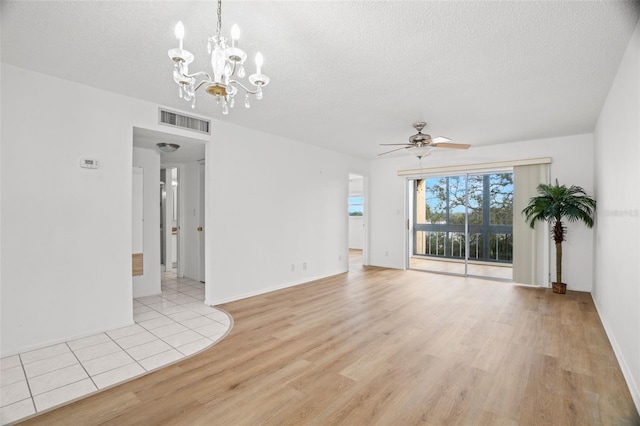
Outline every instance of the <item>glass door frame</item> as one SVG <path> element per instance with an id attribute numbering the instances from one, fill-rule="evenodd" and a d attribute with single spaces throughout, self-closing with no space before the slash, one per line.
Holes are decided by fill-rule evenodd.
<path id="1" fill-rule="evenodd" d="M 480 171 L 458 172 L 407 177 L 406 184 L 407 197 L 406 202 L 407 217 L 406 222 L 406 268 L 414 270 L 451 275 L 506 281 L 513 281 L 509 278 L 473 274 L 469 272 L 470 231 L 477 230 L 476 234 L 488 235 L 502 235 L 511 228 L 512 235 L 512 225 L 492 225 L 491 220 L 491 198 L 484 196 L 490 192 L 486 188 L 490 183 L 490 178 L 483 177 L 502 173 L 513 173 L 513 167 Z M 417 233 L 416 226 L 423 228 L 425 232 L 432 225 L 417 224 L 417 200 L 416 181 L 425 180 L 431 178 L 447 178 L 446 223 L 447 230 L 443 231 L 447 242 L 449 233 L 464 231 L 464 249 L 465 253 L 462 259 L 464 264 L 464 272 L 454 272 L 412 268 L 411 260 L 417 251 L 416 237 Z M 450 192 L 449 181 L 450 177 L 464 177 L 464 225 L 453 225 L 449 224 L 450 206 Z M 470 198 L 469 189 L 469 180 L 470 176 L 483 176 L 482 183 L 483 187 L 482 210 L 483 219 L 481 225 L 469 225 Z M 489 255 L 490 236 L 482 240 L 484 257 Z M 445 241 L 443 250 L 446 256 L 447 245 Z M 460 231 L 450 227 L 461 227 Z M 498 256 L 499 249 L 495 255 Z M 503 264 L 508 262 L 498 262 Z"/>

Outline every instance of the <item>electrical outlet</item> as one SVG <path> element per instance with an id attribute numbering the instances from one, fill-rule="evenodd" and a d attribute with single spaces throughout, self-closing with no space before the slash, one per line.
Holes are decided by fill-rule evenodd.
<path id="1" fill-rule="evenodd" d="M 388 257 L 389 253 L 388 251 L 385 251 L 385 256 Z"/>
<path id="2" fill-rule="evenodd" d="M 302 267 L 303 270 L 306 270 L 307 268 L 307 263 L 305 262 L 303 262 Z"/>
<path id="3" fill-rule="evenodd" d="M 342 261 L 342 255 L 338 255 L 338 261 Z"/>
<path id="4" fill-rule="evenodd" d="M 295 270 L 295 264 L 291 264 L 291 271 L 294 272 Z"/>

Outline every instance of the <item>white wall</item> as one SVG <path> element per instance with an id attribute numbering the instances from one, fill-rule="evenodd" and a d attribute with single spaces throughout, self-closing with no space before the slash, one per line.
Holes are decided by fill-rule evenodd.
<path id="1" fill-rule="evenodd" d="M 349 195 L 352 196 L 360 196 L 365 193 L 364 192 L 364 179 L 361 175 L 357 177 L 349 178 Z"/>
<path id="2" fill-rule="evenodd" d="M 364 249 L 365 238 L 364 217 L 360 216 L 349 216 L 349 239 L 348 243 L 350 249 Z"/>
<path id="3" fill-rule="evenodd" d="M 107 328 L 122 326 L 132 322 L 131 301 L 131 129 L 115 123 L 123 122 L 127 111 L 115 108 L 113 97 L 105 92 L 96 93 L 90 109 L 82 100 L 92 96 L 81 86 L 49 79 L 5 65 L 2 71 L 2 190 L 3 198 L 2 273 L 2 350 L 4 354 Z M 102 162 L 98 170 L 80 169 L 80 157 L 92 157 Z M 22 84 L 26 80 L 38 84 Z"/>
<path id="4" fill-rule="evenodd" d="M 143 243 L 144 233 L 144 219 L 143 215 L 144 211 L 144 181 L 144 168 L 134 166 L 132 170 L 133 171 L 132 194 L 132 253 L 137 254 L 142 254 L 144 245 Z"/>
<path id="5" fill-rule="evenodd" d="M 338 153 L 224 123 L 214 125 L 214 137 L 202 136 L 158 125 L 156 105 L 11 66 L 2 63 L 2 223 L 1 260 L 2 356 L 132 324 L 131 221 L 133 126 L 215 142 L 207 145 L 207 264 L 207 301 L 214 304 L 347 271 L 348 219 L 346 212 L 349 170 L 367 171 L 367 163 Z M 80 169 L 80 157 L 95 157 L 103 163 L 99 170 Z M 21 81 L 37 81 L 37 85 L 22 85 Z"/>
<path id="6" fill-rule="evenodd" d="M 207 232 L 206 303 L 218 303 L 268 291 L 347 271 L 348 265 L 348 223 L 347 206 L 349 170 L 367 170 L 364 161 L 313 146 L 228 124 L 219 124 L 213 128 L 213 143 L 206 145 L 207 178 L 206 199 L 207 205 L 206 226 Z M 307 262 L 307 270 L 303 269 L 303 262 Z"/>
<path id="7" fill-rule="evenodd" d="M 2 356 L 123 326 L 132 323 L 131 223 L 132 171 L 132 130 L 135 126 L 204 139 L 200 136 L 158 125 L 156 105 L 33 72 L 2 63 L 1 75 L 2 151 L 1 167 L 2 223 L 0 290 Z M 92 157 L 102 161 L 97 171 L 79 168 L 80 157 Z"/>
<path id="8" fill-rule="evenodd" d="M 133 277 L 133 297 L 139 297 L 161 294 L 160 247 L 160 189 L 159 185 L 160 179 L 160 153 L 156 150 L 133 147 L 133 165 L 143 168 L 143 216 L 144 220 L 143 229 L 143 275 Z"/>
<path id="9" fill-rule="evenodd" d="M 552 180 L 557 178 L 561 184 L 573 184 L 582 186 L 588 193 L 593 194 L 593 136 L 587 134 L 480 147 L 471 147 L 468 151 L 438 150 L 422 160 L 422 166 L 426 168 L 542 157 L 552 157 L 550 168 Z M 404 269 L 406 252 L 406 233 L 405 229 L 406 211 L 406 179 L 397 176 L 397 170 L 420 168 L 417 158 L 407 155 L 371 161 L 370 166 L 370 193 L 369 197 L 370 215 L 370 265 Z M 563 245 L 563 279 L 571 290 L 591 291 L 593 279 L 591 268 L 585 268 L 584 265 L 591 265 L 593 258 L 593 230 L 577 224 L 568 224 L 568 239 Z M 551 255 L 553 260 L 556 252 L 552 246 Z M 551 274 L 555 274 L 555 267 L 552 261 Z"/>
<path id="10" fill-rule="evenodd" d="M 598 205 L 595 256 L 595 280 L 593 296 L 603 323 L 611 341 L 628 383 L 637 408 L 640 409 L 640 191 L 640 23 L 638 23 L 602 110 L 595 131 L 595 153 L 596 191 Z"/>

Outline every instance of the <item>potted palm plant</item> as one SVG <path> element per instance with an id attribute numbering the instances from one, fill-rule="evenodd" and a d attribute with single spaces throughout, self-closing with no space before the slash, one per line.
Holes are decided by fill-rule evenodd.
<path id="1" fill-rule="evenodd" d="M 559 185 L 557 179 L 555 185 L 540 184 L 537 188 L 539 195 L 531 198 L 527 206 L 522 210 L 527 222 L 533 229 L 537 221 L 547 221 L 551 227 L 551 233 L 555 243 L 556 251 L 556 282 L 552 282 L 553 293 L 566 294 L 566 284 L 562 282 L 562 243 L 566 238 L 567 230 L 562 221 L 574 222 L 581 221 L 589 228 L 593 227 L 596 204 L 596 200 L 587 195 L 581 187 L 573 185 L 569 187 Z"/>

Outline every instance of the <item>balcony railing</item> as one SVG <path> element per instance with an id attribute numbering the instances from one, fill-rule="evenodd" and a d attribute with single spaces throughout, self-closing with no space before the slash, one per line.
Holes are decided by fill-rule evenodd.
<path id="1" fill-rule="evenodd" d="M 435 257 L 458 259 L 464 259 L 466 256 L 465 232 L 416 230 L 414 245 L 415 247 L 414 254 Z M 469 259 L 481 261 L 507 263 L 512 263 L 513 236 L 512 232 L 495 233 L 487 232 L 469 233 Z"/>

